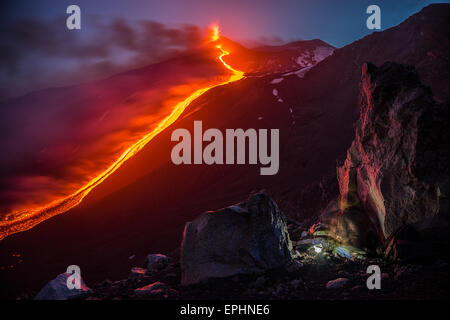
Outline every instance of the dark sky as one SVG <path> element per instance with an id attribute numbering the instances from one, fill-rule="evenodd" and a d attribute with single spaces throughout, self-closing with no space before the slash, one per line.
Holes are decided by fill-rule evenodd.
<path id="1" fill-rule="evenodd" d="M 213 21 L 219 22 L 225 35 L 237 40 L 256 39 L 262 37 L 279 36 L 286 39 L 304 39 L 319 38 L 339 48 L 371 32 L 365 26 L 367 15 L 365 11 L 368 5 L 377 4 L 382 10 L 382 29 L 386 29 L 399 23 L 428 4 L 447 1 L 415 0 L 376 1 L 372 0 L 262 0 L 152 0 L 72 0 L 68 1 L 60 0 L 7 0 L 1 5 L 8 8 L 4 13 L 3 22 L 25 16 L 46 19 L 65 14 L 65 10 L 69 4 L 76 4 L 80 6 L 83 15 L 93 14 L 109 18 L 121 17 L 130 20 L 146 19 L 171 24 L 182 24 L 187 23 L 205 27 Z M 85 31 L 89 33 L 89 25 L 84 24 Z"/>
<path id="2" fill-rule="evenodd" d="M 376 1 L 372 0 L 223 0 L 54 0 L 2 0 L 0 6 L 1 11 L 0 32 L 0 100 L 58 84 L 67 85 L 99 78 L 132 68 L 159 61 L 172 54 L 187 49 L 206 27 L 215 22 L 219 24 L 223 35 L 245 44 L 266 43 L 278 44 L 282 41 L 319 38 L 337 47 L 346 45 L 372 32 L 366 28 L 366 8 L 373 3 L 381 7 L 382 30 L 395 26 L 430 3 L 447 1 L 415 0 Z M 76 4 L 80 6 L 82 18 L 82 30 L 68 31 L 65 25 L 67 5 Z M 192 25 L 187 30 L 186 24 Z"/>

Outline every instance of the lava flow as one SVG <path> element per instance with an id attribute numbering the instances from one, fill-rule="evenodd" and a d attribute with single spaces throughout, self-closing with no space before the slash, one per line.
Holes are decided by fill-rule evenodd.
<path id="1" fill-rule="evenodd" d="M 216 44 L 216 47 L 220 52 L 219 59 L 224 66 L 233 73 L 227 81 L 197 90 L 184 100 L 176 104 L 170 114 L 165 118 L 149 133 L 144 136 L 132 145 L 111 165 L 105 170 L 85 185 L 67 197 L 53 201 L 46 205 L 41 207 L 15 212 L 14 215 L 20 217 L 12 221 L 0 222 L 0 240 L 12 234 L 30 229 L 41 222 L 54 216 L 65 212 L 77 206 L 89 192 L 101 183 L 113 173 L 126 161 L 132 157 L 144 147 L 148 142 L 178 119 L 178 118 L 189 105 L 193 101 L 211 89 L 220 86 L 242 79 L 244 76 L 244 72 L 235 69 L 225 62 L 223 58 L 231 53 L 222 48 L 221 44 Z M 209 42 L 217 43 L 220 38 L 218 25 L 214 25 L 211 29 L 213 32 Z"/>

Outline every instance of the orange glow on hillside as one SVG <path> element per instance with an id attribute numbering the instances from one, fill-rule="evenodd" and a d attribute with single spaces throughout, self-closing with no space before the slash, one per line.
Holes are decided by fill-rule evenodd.
<path id="1" fill-rule="evenodd" d="M 12 213 L 12 217 L 18 217 L 10 221 L 0 222 L 0 240 L 11 234 L 28 230 L 41 222 L 54 216 L 65 212 L 77 206 L 94 188 L 100 184 L 118 169 L 125 162 L 136 154 L 149 142 L 157 135 L 177 120 L 190 103 L 211 89 L 220 86 L 242 79 L 244 76 L 244 72 L 235 69 L 225 62 L 223 58 L 231 53 L 225 50 L 218 42 L 220 38 L 218 25 L 215 24 L 210 27 L 212 35 L 209 41 L 217 43 L 215 47 L 219 49 L 220 53 L 218 58 L 221 62 L 232 74 L 227 80 L 221 83 L 202 88 L 194 92 L 184 100 L 179 102 L 173 107 L 172 112 L 159 123 L 155 128 L 126 149 L 108 168 L 96 176 L 81 188 L 66 197 L 55 200 L 45 205 L 40 207 L 22 210 Z"/>

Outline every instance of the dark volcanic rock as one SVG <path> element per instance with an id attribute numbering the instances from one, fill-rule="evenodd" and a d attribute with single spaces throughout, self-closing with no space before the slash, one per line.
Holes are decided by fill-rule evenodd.
<path id="1" fill-rule="evenodd" d="M 143 287 L 142 287 L 135 289 L 134 293 L 138 296 L 143 296 L 156 295 L 164 293 L 168 288 L 167 287 L 164 283 L 158 282 L 154 282 L 156 283 L 149 284 Z"/>
<path id="2" fill-rule="evenodd" d="M 247 201 L 215 212 L 206 212 L 193 221 L 186 224 L 181 251 L 181 262 L 182 284 L 193 284 L 212 277 L 225 277 L 237 274 L 256 273 L 283 266 L 292 260 L 292 246 L 286 226 L 286 219 L 273 200 L 264 193 L 258 193 L 250 196 Z"/>
<path id="3" fill-rule="evenodd" d="M 138 279 L 144 277 L 146 275 L 147 269 L 137 267 L 133 267 L 130 272 L 128 279 Z"/>
<path id="4" fill-rule="evenodd" d="M 450 241 L 450 221 L 438 218 L 432 218 L 410 225 L 406 225 L 400 228 L 392 234 L 386 243 L 386 248 L 384 254 L 386 258 L 394 260 L 401 263 L 421 263 L 428 264 L 436 262 L 437 260 L 446 261 L 450 260 L 450 249 L 448 245 Z"/>
<path id="5" fill-rule="evenodd" d="M 448 104 L 436 105 L 429 89 L 421 84 L 414 68 L 394 63 L 386 63 L 378 68 L 371 64 L 364 64 L 363 69 L 360 100 L 361 112 L 355 138 L 347 153 L 347 157 L 343 165 L 337 169 L 340 189 L 340 209 L 345 217 L 345 211 L 356 208 L 366 213 L 368 218 L 378 230 L 381 238 L 387 237 L 400 227 L 439 215 L 448 215 L 449 173 L 448 165 L 450 158 L 448 149 L 450 121 Z"/>
<path id="6" fill-rule="evenodd" d="M 91 289 L 87 287 L 82 279 L 81 280 L 80 289 L 69 289 L 67 285 L 67 281 L 70 275 L 69 273 L 62 273 L 52 280 L 46 284 L 36 296 L 34 300 L 63 300 L 82 299 L 87 297 L 90 293 Z"/>
<path id="7" fill-rule="evenodd" d="M 144 264 L 144 268 L 146 268 L 150 273 L 158 271 L 164 269 L 170 263 L 170 259 L 165 255 L 161 254 L 149 254 L 146 258 Z"/>
<path id="8" fill-rule="evenodd" d="M 329 289 L 336 289 L 344 287 L 347 283 L 349 279 L 345 278 L 339 278 L 337 279 L 328 281 L 326 284 L 326 288 Z"/>

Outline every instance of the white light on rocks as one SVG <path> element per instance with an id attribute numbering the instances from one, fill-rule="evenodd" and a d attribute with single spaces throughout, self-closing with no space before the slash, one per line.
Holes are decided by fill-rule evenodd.
<path id="1" fill-rule="evenodd" d="M 314 245 L 314 249 L 316 253 L 320 253 L 322 250 L 322 246 L 320 245 Z"/>

